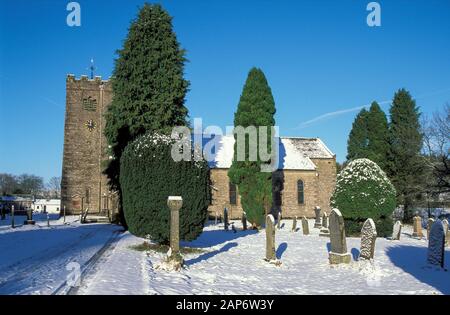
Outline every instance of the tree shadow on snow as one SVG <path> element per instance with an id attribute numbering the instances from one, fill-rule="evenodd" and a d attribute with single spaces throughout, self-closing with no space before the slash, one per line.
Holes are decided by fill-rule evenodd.
<path id="1" fill-rule="evenodd" d="M 281 243 L 278 248 L 276 252 L 276 255 L 277 259 L 281 259 L 282 256 L 286 250 L 288 246 L 289 245 L 285 242 L 283 243 Z"/>
<path id="2" fill-rule="evenodd" d="M 190 266 L 201 262 L 209 259 L 217 255 L 228 251 L 232 248 L 236 247 L 239 245 L 235 242 L 231 242 L 233 243 L 228 243 L 224 245 L 221 249 L 199 255 L 198 257 L 185 261 L 185 265 Z"/>
<path id="3" fill-rule="evenodd" d="M 427 247 L 421 247 L 402 245 L 400 246 L 395 246 L 387 248 L 386 253 L 389 258 L 394 265 L 400 268 L 405 272 L 410 274 L 418 280 L 435 288 L 446 295 L 450 294 L 450 272 L 438 269 L 438 268 L 427 266 L 426 259 L 427 261 Z M 446 266 L 448 266 L 448 262 L 450 258 L 450 253 L 446 250 L 445 257 Z"/>
<path id="4" fill-rule="evenodd" d="M 253 235 L 259 232 L 256 230 L 237 231 L 235 234 L 233 231 L 215 230 L 210 231 L 204 231 L 196 240 L 189 242 L 181 242 L 182 247 L 189 247 L 204 248 L 216 246 L 222 244 L 226 242 L 232 241 L 242 237 L 245 237 L 249 235 Z"/>

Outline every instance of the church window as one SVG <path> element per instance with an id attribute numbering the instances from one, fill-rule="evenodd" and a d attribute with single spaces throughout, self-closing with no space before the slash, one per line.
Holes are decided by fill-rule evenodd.
<path id="1" fill-rule="evenodd" d="M 236 205 L 237 203 L 237 190 L 236 185 L 230 182 L 229 185 L 229 201 L 231 205 Z"/>
<path id="2" fill-rule="evenodd" d="M 302 180 L 298 180 L 297 184 L 298 200 L 298 204 L 304 204 L 304 182 Z"/>

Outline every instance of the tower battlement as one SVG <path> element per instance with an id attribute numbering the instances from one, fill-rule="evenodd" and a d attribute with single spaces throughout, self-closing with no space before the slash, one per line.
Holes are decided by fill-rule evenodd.
<path id="1" fill-rule="evenodd" d="M 67 74 L 66 78 L 66 82 L 69 83 L 83 83 L 81 82 L 95 83 L 99 84 L 102 83 L 104 84 L 109 83 L 111 78 L 107 79 L 108 80 L 103 80 L 101 76 L 96 76 L 92 79 L 91 79 L 86 75 L 82 75 L 78 78 L 73 74 Z"/>

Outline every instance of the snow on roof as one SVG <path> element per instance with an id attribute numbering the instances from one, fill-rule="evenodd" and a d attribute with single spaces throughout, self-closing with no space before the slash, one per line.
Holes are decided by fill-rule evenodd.
<path id="1" fill-rule="evenodd" d="M 315 170 L 316 166 L 311 159 L 320 158 L 333 158 L 334 154 L 330 151 L 320 139 L 316 138 L 302 138 L 280 137 L 279 148 L 279 158 L 278 169 L 291 170 Z M 216 143 L 214 149 L 208 158 L 210 168 L 230 168 L 231 166 L 234 154 L 234 146 L 235 140 L 233 136 L 213 136 L 212 138 L 204 137 L 203 140 L 203 148 L 205 148 L 206 143 L 209 141 Z"/>

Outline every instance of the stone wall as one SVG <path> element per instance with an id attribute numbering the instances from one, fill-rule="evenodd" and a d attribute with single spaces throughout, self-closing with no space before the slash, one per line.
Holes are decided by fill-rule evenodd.
<path id="1" fill-rule="evenodd" d="M 336 178 L 336 161 L 334 157 L 333 159 L 312 159 L 317 168 L 313 171 L 292 170 L 278 171 L 273 174 L 274 182 L 278 180 L 282 182 L 282 189 L 281 193 L 282 203 L 280 207 L 284 218 L 289 218 L 305 216 L 309 218 L 314 218 L 315 214 L 314 209 L 317 205 L 330 214 L 330 198 L 335 186 Z M 228 169 L 211 169 L 212 195 L 212 203 L 208 210 L 212 217 L 216 211 L 220 214 L 224 213 L 222 208 L 227 207 L 230 211 L 230 218 L 235 219 L 241 218 L 242 213 L 242 209 L 239 195 L 237 199 L 237 205 L 231 205 L 229 202 L 229 179 L 227 175 Z M 302 180 L 304 184 L 304 204 L 298 204 L 297 180 Z"/>
<path id="2" fill-rule="evenodd" d="M 82 208 L 89 207 L 90 213 L 98 213 L 103 209 L 114 204 L 113 198 L 107 186 L 107 179 L 102 173 L 103 162 L 107 159 L 106 152 L 107 144 L 103 132 L 105 123 L 104 114 L 112 99 L 112 91 L 110 83 L 106 81 L 102 81 L 100 77 L 90 80 L 84 75 L 78 80 L 70 74 L 66 80 L 66 108 L 62 178 L 61 191 L 61 212 L 65 205 L 67 214 L 79 214 Z"/>

